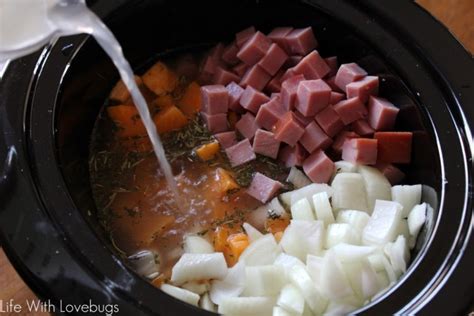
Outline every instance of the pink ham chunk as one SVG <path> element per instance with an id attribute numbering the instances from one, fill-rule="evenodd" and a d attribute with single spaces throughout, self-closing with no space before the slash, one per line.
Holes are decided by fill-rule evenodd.
<path id="1" fill-rule="evenodd" d="M 272 92 L 270 96 L 270 98 L 279 98 L 281 101 L 281 94 L 278 92 Z"/>
<path id="2" fill-rule="evenodd" d="M 325 76 L 331 77 L 336 75 L 337 74 L 338 66 L 338 61 L 337 56 L 331 56 L 333 57 L 324 58 L 324 60 L 329 67 L 330 68 L 330 72 Z"/>
<path id="3" fill-rule="evenodd" d="M 214 136 L 217 140 L 222 148 L 226 149 L 236 144 L 237 143 L 237 139 L 236 132 L 234 131 L 230 131 L 226 132 L 223 132 L 215 134 Z"/>
<path id="4" fill-rule="evenodd" d="M 242 77 L 245 73 L 248 70 L 249 66 L 243 63 L 240 63 L 238 64 L 232 68 L 232 71 L 240 77 Z"/>
<path id="5" fill-rule="evenodd" d="M 239 47 L 234 43 L 236 42 L 233 42 L 230 44 L 223 50 L 221 59 L 228 65 L 231 66 L 236 64 L 240 61 L 237 57 L 237 54 L 239 50 Z"/>
<path id="6" fill-rule="evenodd" d="M 246 64 L 250 66 L 255 64 L 264 56 L 271 46 L 271 42 L 264 34 L 258 31 L 250 37 L 240 49 L 237 54 L 238 59 L 239 59 Z"/>
<path id="7" fill-rule="evenodd" d="M 347 63 L 349 64 L 344 64 L 340 66 L 337 72 L 335 79 L 335 83 L 344 93 L 346 90 L 346 86 L 352 82 L 357 81 L 363 78 L 367 75 L 367 72 L 363 69 L 356 63 Z"/>
<path id="8" fill-rule="evenodd" d="M 259 128 L 255 120 L 255 118 L 251 113 L 247 112 L 248 113 L 245 113 L 235 125 L 236 130 L 244 137 L 249 139 L 250 140 L 253 138 L 256 132 Z"/>
<path id="9" fill-rule="evenodd" d="M 214 74 L 213 79 L 214 84 L 225 85 L 229 84 L 231 82 L 239 81 L 240 79 L 241 78 L 234 73 L 228 70 L 227 70 L 220 66 L 217 66 Z"/>
<path id="10" fill-rule="evenodd" d="M 333 107 L 341 119 L 344 124 L 347 125 L 355 121 L 363 118 L 367 116 L 367 110 L 365 106 L 358 97 L 355 97 L 350 99 L 341 101 L 334 105 Z"/>
<path id="11" fill-rule="evenodd" d="M 300 82 L 297 89 L 297 96 L 296 109 L 305 116 L 309 117 L 314 116 L 319 112 L 329 105 L 330 98 L 331 94 L 331 89 L 321 78 L 316 80 L 305 80 Z"/>
<path id="12" fill-rule="evenodd" d="M 209 85 L 201 87 L 202 112 L 212 115 L 212 114 L 227 113 L 228 109 L 228 102 L 229 98 L 227 89 L 222 85 Z"/>
<path id="13" fill-rule="evenodd" d="M 336 153 L 340 154 L 342 153 L 342 149 L 344 144 L 347 139 L 358 138 L 361 136 L 355 132 L 351 131 L 341 131 L 337 136 L 335 139 L 333 145 L 332 143 L 332 147 Z"/>
<path id="14" fill-rule="evenodd" d="M 410 163 L 411 159 L 413 132 L 375 132 L 374 137 L 378 142 L 378 159 L 383 162 L 392 163 Z"/>
<path id="15" fill-rule="evenodd" d="M 298 86 L 301 81 L 305 80 L 305 77 L 302 75 L 296 75 L 282 82 L 281 89 L 281 97 L 282 103 L 284 107 L 287 111 L 289 111 L 293 109 L 295 105 L 297 97 L 297 90 Z"/>
<path id="16" fill-rule="evenodd" d="M 284 50 L 280 46 L 275 43 L 273 43 L 263 57 L 258 63 L 259 66 L 262 67 L 265 71 L 271 75 L 275 75 L 288 58 L 288 56 Z"/>
<path id="17" fill-rule="evenodd" d="M 375 165 L 376 168 L 387 178 L 391 185 L 395 185 L 400 183 L 405 177 L 405 174 L 399 169 L 395 166 L 389 163 L 379 162 L 378 161 Z"/>
<path id="18" fill-rule="evenodd" d="M 332 139 L 325 134 L 323 130 L 318 126 L 316 122 L 312 121 L 309 125 L 306 126 L 305 131 L 303 135 L 299 141 L 308 152 L 311 153 L 318 149 L 325 149 L 332 144 Z"/>
<path id="19" fill-rule="evenodd" d="M 357 120 L 351 124 L 353 131 L 362 136 L 368 137 L 366 136 L 372 136 L 374 132 L 374 129 L 370 126 L 366 120 Z"/>
<path id="20" fill-rule="evenodd" d="M 376 130 L 384 131 L 393 129 L 395 124 L 397 115 L 400 110 L 387 100 L 379 97 L 369 96 L 368 110 L 369 114 L 368 117 L 368 121 L 371 127 Z"/>
<path id="21" fill-rule="evenodd" d="M 258 129 L 255 134 L 255 137 L 253 141 L 253 149 L 255 153 L 259 154 L 275 159 L 277 158 L 280 145 L 280 142 L 276 140 L 273 133 L 262 129 Z"/>
<path id="22" fill-rule="evenodd" d="M 342 93 L 332 91 L 331 94 L 329 104 L 333 105 L 337 103 L 345 98 L 345 95 Z"/>
<path id="23" fill-rule="evenodd" d="M 218 64 L 216 60 L 214 60 L 211 56 L 207 56 L 201 66 L 201 70 L 199 78 L 200 82 L 207 84 L 212 82 L 216 68 Z"/>
<path id="24" fill-rule="evenodd" d="M 307 151 L 303 148 L 303 146 L 298 143 L 294 146 L 284 145 L 281 149 L 278 156 L 278 160 L 282 162 L 285 166 L 289 168 L 295 166 L 302 166 L 304 161 L 307 157 L 308 155 Z"/>
<path id="25" fill-rule="evenodd" d="M 257 90 L 262 91 L 269 81 L 270 81 L 271 77 L 268 73 L 259 66 L 258 65 L 254 65 L 247 70 L 243 76 L 240 82 L 240 85 L 244 87 L 251 86 Z"/>
<path id="26" fill-rule="evenodd" d="M 314 117 L 307 117 L 302 114 L 298 111 L 294 111 L 295 116 L 299 123 L 304 127 L 305 127 L 310 124 L 310 123 L 314 121 Z"/>
<path id="27" fill-rule="evenodd" d="M 358 97 L 365 104 L 368 100 L 370 95 L 377 95 L 379 86 L 379 76 L 367 76 L 362 79 L 348 84 L 346 87 L 347 98 L 349 99 L 354 97 Z"/>
<path id="28" fill-rule="evenodd" d="M 345 93 L 345 92 L 340 89 L 336 84 L 335 81 L 336 77 L 334 75 L 333 77 L 329 77 L 329 78 L 325 80 L 327 84 L 331 87 L 334 92 Z"/>
<path id="29" fill-rule="evenodd" d="M 252 37 L 256 32 L 256 30 L 254 26 L 251 26 L 235 34 L 235 42 L 238 47 L 242 47 L 248 39 Z"/>
<path id="30" fill-rule="evenodd" d="M 329 137 L 334 137 L 340 131 L 344 128 L 344 124 L 339 116 L 332 106 L 328 106 L 316 115 L 315 119 L 318 124 L 324 131 Z"/>
<path id="31" fill-rule="evenodd" d="M 281 82 L 280 80 L 283 75 L 284 72 L 283 71 L 279 71 L 268 83 L 264 89 L 266 92 L 275 93 L 275 92 L 279 93 L 281 89 Z"/>
<path id="32" fill-rule="evenodd" d="M 313 51 L 307 55 L 295 66 L 293 68 L 294 73 L 299 74 L 303 74 L 306 79 L 318 79 L 322 78 L 327 75 L 330 71 L 329 67 L 324 60 L 317 51 Z"/>
<path id="33" fill-rule="evenodd" d="M 230 82 L 226 87 L 227 91 L 228 91 L 229 99 L 228 105 L 229 109 L 239 113 L 245 112 L 244 111 L 240 104 L 240 99 L 244 90 L 241 86 L 234 82 Z"/>
<path id="34" fill-rule="evenodd" d="M 303 165 L 303 169 L 307 176 L 315 183 L 327 183 L 330 179 L 333 174 L 335 167 L 333 161 L 329 158 L 327 156 L 322 150 L 318 150 L 313 153 L 304 161 Z"/>
<path id="35" fill-rule="evenodd" d="M 376 163 L 377 159 L 377 139 L 359 138 L 353 138 L 345 140 L 342 150 L 342 159 L 349 162 L 356 164 L 368 165 L 372 165 Z"/>
<path id="36" fill-rule="evenodd" d="M 226 131 L 230 128 L 228 126 L 227 115 L 226 113 L 210 114 L 206 114 L 208 113 L 201 112 L 201 116 L 204 122 L 208 129 L 211 133 L 217 133 Z"/>
<path id="37" fill-rule="evenodd" d="M 268 130 L 272 130 L 275 124 L 278 122 L 279 118 L 283 116 L 286 112 L 281 103 L 280 98 L 273 97 L 266 103 L 261 106 L 257 114 L 256 119 L 256 124 Z"/>
<path id="38" fill-rule="evenodd" d="M 295 116 L 293 112 L 289 111 L 278 120 L 274 127 L 275 139 L 284 142 L 290 146 L 294 146 L 298 141 L 304 133 L 304 129 L 302 125 L 298 121 Z"/>
<path id="39" fill-rule="evenodd" d="M 286 48 L 290 54 L 299 55 L 305 55 L 316 48 L 318 44 L 311 27 L 306 27 L 308 28 L 295 29 L 289 33 L 286 37 Z"/>
<path id="40" fill-rule="evenodd" d="M 258 172 L 254 176 L 250 185 L 246 193 L 263 203 L 267 202 L 277 194 L 277 192 L 284 186 L 279 182 L 274 180 Z"/>
<path id="41" fill-rule="evenodd" d="M 288 52 L 287 43 L 286 39 L 287 35 L 293 31 L 293 27 L 275 27 L 267 36 L 267 37 L 286 51 Z"/>
<path id="42" fill-rule="evenodd" d="M 225 149 L 226 154 L 230 162 L 232 167 L 235 167 L 256 159 L 256 156 L 252 149 L 249 139 L 245 139 L 232 146 Z"/>
<path id="43" fill-rule="evenodd" d="M 240 105 L 245 109 L 253 113 L 257 113 L 261 105 L 269 101 L 270 100 L 268 96 L 252 87 L 253 86 L 247 86 L 243 93 L 242 94 L 240 100 Z"/>
<path id="44" fill-rule="evenodd" d="M 303 58 L 305 56 L 295 55 L 294 56 L 290 56 L 284 64 L 283 67 L 286 68 L 293 67 L 297 65 Z"/>

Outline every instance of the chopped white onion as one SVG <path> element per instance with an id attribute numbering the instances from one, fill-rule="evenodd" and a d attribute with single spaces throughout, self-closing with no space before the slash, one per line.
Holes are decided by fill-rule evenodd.
<path id="1" fill-rule="evenodd" d="M 354 294 L 346 275 L 344 271 L 341 262 L 337 258 L 333 251 L 328 251 L 324 256 L 322 265 L 320 278 L 321 280 L 320 286 L 321 290 L 325 297 L 332 299 L 340 299 Z"/>
<path id="2" fill-rule="evenodd" d="M 164 284 L 160 286 L 161 290 L 167 294 L 185 302 L 192 305 L 198 306 L 198 304 L 200 297 L 199 295 L 187 290 L 174 286 L 168 284 Z"/>
<path id="3" fill-rule="evenodd" d="M 323 257 L 316 256 L 312 255 L 308 255 L 306 261 L 306 268 L 308 273 L 317 287 L 319 287 L 319 286 L 321 279 L 321 270 L 323 261 Z"/>
<path id="4" fill-rule="evenodd" d="M 325 226 L 335 222 L 334 216 L 333 213 L 331 206 L 329 202 L 329 197 L 327 193 L 325 192 L 322 192 L 315 194 L 312 196 L 313 204 L 317 219 L 323 221 Z"/>
<path id="5" fill-rule="evenodd" d="M 398 226 L 402 216 L 401 212 L 402 206 L 398 203 L 389 201 L 377 200 L 374 209 L 374 211 L 369 221 L 363 231 L 362 238 L 363 243 L 367 245 L 382 245 L 392 241 L 395 239 Z"/>
<path id="6" fill-rule="evenodd" d="M 286 181 L 291 183 L 295 186 L 294 187 L 298 189 L 308 185 L 312 183 L 311 181 L 302 171 L 295 167 L 291 167 L 290 171 L 286 180 Z"/>
<path id="7" fill-rule="evenodd" d="M 279 201 L 278 197 L 275 197 L 270 201 L 268 205 L 269 205 L 270 212 L 277 216 L 285 216 L 287 215 L 286 211 Z"/>
<path id="8" fill-rule="evenodd" d="M 422 187 L 421 183 L 416 185 L 397 185 L 392 187 L 392 200 L 399 203 L 403 206 L 402 215 L 405 219 L 414 206 L 421 203 Z"/>
<path id="9" fill-rule="evenodd" d="M 408 224 L 409 232 L 413 239 L 415 241 L 417 237 L 421 228 L 424 224 L 426 220 L 426 215 L 427 205 L 428 204 L 424 203 L 420 204 L 413 207 L 408 216 Z"/>
<path id="10" fill-rule="evenodd" d="M 205 293 L 201 298 L 199 302 L 199 306 L 203 309 L 212 312 L 217 312 L 217 306 L 212 302 L 208 293 Z"/>
<path id="11" fill-rule="evenodd" d="M 345 243 L 340 243 L 332 248 L 338 259 L 342 262 L 352 262 L 361 260 L 367 257 L 376 251 L 376 247 L 368 246 L 361 246 Z"/>
<path id="12" fill-rule="evenodd" d="M 335 170 L 336 174 L 343 173 L 350 173 L 357 172 L 357 165 L 354 164 L 350 162 L 342 160 L 335 162 Z"/>
<path id="13" fill-rule="evenodd" d="M 187 253 L 183 254 L 177 263 L 173 266 L 172 270 L 171 281 L 173 284 L 180 285 L 189 281 L 213 279 L 223 279 L 227 273 L 227 265 L 223 254 L 219 252 L 220 253 L 204 254 L 191 254 Z"/>
<path id="14" fill-rule="evenodd" d="M 272 234 L 267 234 L 252 243 L 242 252 L 239 258 L 239 261 L 243 261 L 247 266 L 251 266 L 266 265 L 273 264 L 275 259 L 281 252 L 275 239 Z"/>
<path id="15" fill-rule="evenodd" d="M 283 268 L 279 266 L 273 265 L 268 265 L 264 266 L 258 266 L 246 267 L 246 282 L 244 290 L 241 295 L 244 296 L 276 296 L 284 285 L 286 281 L 285 274 Z"/>
<path id="16" fill-rule="evenodd" d="M 333 223 L 328 226 L 326 235 L 325 244 L 325 249 L 329 249 L 335 246 L 340 243 L 346 243 L 355 245 L 360 244 L 360 234 L 355 230 L 348 224 L 344 223 Z"/>
<path id="17" fill-rule="evenodd" d="M 251 225 L 247 223 L 245 223 L 242 225 L 249 239 L 249 242 L 252 243 L 264 236 L 261 232 Z"/>
<path id="18" fill-rule="evenodd" d="M 277 305 L 283 308 L 287 311 L 293 314 L 301 315 L 304 311 L 305 301 L 303 295 L 298 288 L 291 284 L 288 284 L 283 287 L 277 300 Z"/>
<path id="19" fill-rule="evenodd" d="M 279 306 L 274 306 L 272 316 L 298 316 L 298 314 L 295 314 L 290 312 Z"/>
<path id="20" fill-rule="evenodd" d="M 362 211 L 352 210 L 343 210 L 338 212 L 336 221 L 339 223 L 346 223 L 350 225 L 350 226 L 361 234 L 363 230 L 368 222 L 370 218 L 370 216 L 366 213 Z"/>
<path id="21" fill-rule="evenodd" d="M 285 271 L 289 271 L 290 268 L 296 265 L 298 265 L 304 267 L 305 265 L 301 260 L 296 257 L 289 255 L 285 253 L 282 253 L 278 255 L 278 256 L 275 260 L 274 265 L 281 266 Z"/>
<path id="22" fill-rule="evenodd" d="M 210 296 L 211 300 L 216 304 L 220 304 L 224 298 L 231 297 L 236 297 L 240 295 L 243 291 L 245 287 L 246 281 L 246 273 L 245 266 L 243 262 L 239 262 L 229 269 L 227 274 L 223 280 L 215 280 L 211 282 Z"/>
<path id="23" fill-rule="evenodd" d="M 228 315 L 251 316 L 259 315 L 264 316 L 271 316 L 272 314 L 276 299 L 273 297 L 233 297 L 224 299 L 218 307 L 218 314 Z"/>
<path id="24" fill-rule="evenodd" d="M 345 209 L 353 209 L 367 212 L 369 211 L 368 206 L 364 178 L 359 173 L 338 173 L 335 177 L 331 185 L 334 190 L 332 201 L 333 208 L 336 210 Z"/>
<path id="25" fill-rule="evenodd" d="M 403 235 L 399 235 L 394 243 L 390 243 L 390 246 L 388 250 L 388 256 L 393 269 L 398 276 L 405 272 L 406 272 L 407 264 L 410 258 L 410 255 L 406 238 Z"/>
<path id="26" fill-rule="evenodd" d="M 305 301 L 308 305 L 313 313 L 318 314 L 322 313 L 326 309 L 327 301 L 319 292 L 305 268 L 300 266 L 293 266 L 289 272 L 289 279 L 291 283 L 300 291 L 305 299 Z"/>
<path id="27" fill-rule="evenodd" d="M 285 230 L 280 243 L 281 246 L 286 253 L 296 257 L 303 261 L 306 259 L 307 254 L 311 254 L 315 255 L 319 254 L 322 248 L 322 244 L 324 235 L 324 224 L 320 221 L 291 220 L 290 224 Z"/>
<path id="28" fill-rule="evenodd" d="M 184 237 L 184 243 L 183 247 L 185 253 L 196 253 L 200 254 L 213 253 L 214 249 L 211 243 L 203 237 L 189 235 Z"/>
<path id="29" fill-rule="evenodd" d="M 199 295 L 201 295 L 205 293 L 209 290 L 210 285 L 207 281 L 203 282 L 195 281 L 190 281 L 192 282 L 183 283 L 185 284 L 181 285 L 181 288 L 188 290 Z"/>
<path id="30" fill-rule="evenodd" d="M 128 257 L 128 261 L 135 272 L 140 275 L 151 279 L 159 273 L 159 260 L 157 260 L 158 254 L 154 252 L 147 250 L 142 250 Z"/>
<path id="31" fill-rule="evenodd" d="M 358 167 L 358 171 L 362 176 L 364 180 L 367 197 L 367 201 L 368 211 L 370 215 L 374 208 L 376 200 L 392 200 L 391 193 L 391 186 L 389 182 L 385 176 L 381 172 L 375 168 L 367 166 L 360 165 Z"/>
<path id="32" fill-rule="evenodd" d="M 295 220 L 310 220 L 308 221 L 315 220 L 315 218 L 314 213 L 311 207 L 311 205 L 307 198 L 302 198 L 302 199 L 293 204 L 292 203 L 291 210 L 292 218 Z"/>
<path id="33" fill-rule="evenodd" d="M 330 186 L 326 184 L 313 183 L 311 184 L 296 190 L 286 192 L 280 195 L 280 200 L 289 208 L 293 204 L 299 200 L 303 198 L 307 198 L 311 203 L 312 201 L 311 197 L 315 194 L 321 192 L 326 192 L 330 198 L 333 194 L 333 190 Z"/>

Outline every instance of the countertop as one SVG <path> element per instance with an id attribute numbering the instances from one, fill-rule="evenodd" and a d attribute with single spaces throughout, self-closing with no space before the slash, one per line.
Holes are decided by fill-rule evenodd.
<path id="1" fill-rule="evenodd" d="M 470 52 L 474 52 L 474 0 L 419 0 L 418 3 L 429 11 L 450 29 L 450 30 Z M 18 275 L 10 264 L 3 251 L 0 248 L 0 301 L 7 302 L 11 300 L 24 306 L 23 310 L 26 311 L 26 301 L 31 301 L 36 299 L 36 297 Z M 20 313 L 0 313 L 3 315 L 49 315 L 46 313 L 37 312 L 35 313 L 28 313 L 24 312 Z"/>

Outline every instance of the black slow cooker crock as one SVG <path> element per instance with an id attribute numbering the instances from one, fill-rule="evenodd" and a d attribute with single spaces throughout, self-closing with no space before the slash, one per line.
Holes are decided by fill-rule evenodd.
<path id="1" fill-rule="evenodd" d="M 435 209 L 418 242 L 409 270 L 393 288 L 357 313 L 368 315 L 407 314 L 450 315 L 468 312 L 474 298 L 474 278 L 471 270 L 474 264 L 473 209 L 473 178 L 474 66 L 472 58 L 445 28 L 412 1 L 273 0 L 183 1 L 122 0 L 118 1 L 97 0 L 89 2 L 90 7 L 105 20 L 122 44 L 126 56 L 138 73 L 161 56 L 209 46 L 218 41 L 230 41 L 235 32 L 252 25 L 266 32 L 276 25 L 312 26 L 318 38 L 323 56 L 338 55 L 341 62 L 356 61 L 370 72 L 381 76 L 381 93 L 401 108 L 398 129 L 415 131 L 413 163 L 407 170 L 407 183 L 424 183 L 423 196 Z M 166 295 L 135 274 L 121 261 L 95 217 L 96 211 L 90 189 L 87 164 L 90 137 L 96 119 L 112 86 L 119 77 L 112 63 L 89 36 L 79 35 L 59 39 L 39 52 L 11 63 L 0 84 L 0 156 L 3 166 L 0 181 L 0 218 L 1 244 L 12 263 L 26 282 L 40 297 L 58 305 L 116 304 L 120 314 L 197 315 L 209 314 Z"/>

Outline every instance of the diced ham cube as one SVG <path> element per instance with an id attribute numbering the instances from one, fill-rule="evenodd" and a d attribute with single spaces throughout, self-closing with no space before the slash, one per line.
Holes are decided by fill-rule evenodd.
<path id="1" fill-rule="evenodd" d="M 313 116 L 313 117 L 319 112 L 329 105 L 330 98 L 331 94 L 331 89 L 321 78 L 316 80 L 305 80 L 300 82 L 297 89 L 297 97 L 296 108 L 299 112 L 308 117 Z"/>
<path id="2" fill-rule="evenodd" d="M 294 56 L 290 56 L 287 60 L 283 65 L 283 68 L 288 68 L 296 66 L 303 58 L 305 56 L 295 55 Z"/>
<path id="3" fill-rule="evenodd" d="M 366 120 L 357 120 L 351 124 L 352 129 L 358 134 L 365 137 L 373 135 L 374 131 L 374 129 L 372 129 Z"/>
<path id="4" fill-rule="evenodd" d="M 276 98 L 280 99 L 281 102 L 281 94 L 278 92 L 273 92 L 272 94 L 271 92 L 270 98 Z"/>
<path id="5" fill-rule="evenodd" d="M 279 93 L 281 89 L 281 82 L 280 80 L 283 74 L 283 72 L 279 72 L 270 80 L 264 89 L 266 92 L 275 93 L 275 92 Z"/>
<path id="6" fill-rule="evenodd" d="M 302 125 L 298 121 L 295 116 L 293 112 L 289 111 L 278 120 L 274 127 L 275 139 L 286 143 L 291 146 L 295 145 L 304 133 L 304 129 Z"/>
<path id="7" fill-rule="evenodd" d="M 304 57 L 297 65 L 292 68 L 296 74 L 303 74 L 306 79 L 320 79 L 327 75 L 330 71 L 329 67 L 324 60 L 317 51 L 313 51 Z"/>
<path id="8" fill-rule="evenodd" d="M 247 86 L 243 93 L 242 94 L 240 100 L 240 105 L 245 109 L 253 113 L 257 113 L 259 109 L 262 104 L 267 102 L 270 100 L 268 96 L 252 87 L 253 86 Z"/>
<path id="9" fill-rule="evenodd" d="M 255 137 L 253 141 L 253 149 L 255 153 L 259 154 L 275 159 L 277 158 L 280 145 L 280 142 L 274 138 L 274 134 L 272 132 L 266 131 L 262 129 L 258 129 L 255 134 Z"/>
<path id="10" fill-rule="evenodd" d="M 347 125 L 355 121 L 363 118 L 367 116 L 367 110 L 365 106 L 358 97 L 355 97 L 347 100 L 343 100 L 339 102 L 333 106 L 334 109 L 338 114 L 344 124 Z"/>
<path id="11" fill-rule="evenodd" d="M 216 68 L 218 64 L 211 56 L 207 56 L 203 63 L 201 67 L 200 76 L 199 78 L 200 82 L 207 84 L 212 82 Z"/>
<path id="12" fill-rule="evenodd" d="M 379 76 L 367 76 L 360 80 L 350 83 L 346 87 L 346 92 L 348 100 L 349 99 L 354 97 L 358 97 L 365 104 L 368 100 L 370 95 L 377 95 L 379 86 Z"/>
<path id="13" fill-rule="evenodd" d="M 314 122 L 314 118 L 312 117 L 307 117 L 302 114 L 298 111 L 294 111 L 295 116 L 299 123 L 304 127 L 305 127 L 311 123 L 312 122 Z"/>
<path id="14" fill-rule="evenodd" d="M 305 55 L 316 48 L 318 43 L 317 42 L 311 27 L 300 29 L 295 29 L 289 33 L 286 37 L 286 45 L 289 53 L 292 54 Z"/>
<path id="15" fill-rule="evenodd" d="M 237 33 L 236 32 L 235 39 L 236 44 L 238 47 L 242 47 L 249 38 L 253 36 L 256 32 L 256 30 L 254 26 L 251 26 Z"/>
<path id="16" fill-rule="evenodd" d="M 303 147 L 303 146 L 298 143 L 294 146 L 284 145 L 280 150 L 278 157 L 278 161 L 279 159 L 285 166 L 289 168 L 295 166 L 302 166 L 305 159 L 307 158 L 308 154 L 304 148 Z"/>
<path id="17" fill-rule="evenodd" d="M 335 139 L 333 145 L 332 143 L 332 147 L 336 153 L 340 154 L 342 153 L 342 149 L 344 144 L 347 139 L 358 138 L 361 136 L 352 131 L 341 131 L 337 136 Z"/>
<path id="18" fill-rule="evenodd" d="M 201 93 L 202 111 L 208 114 L 212 114 L 227 113 L 228 109 L 228 100 L 229 98 L 227 89 L 222 85 L 208 85 L 201 87 Z"/>
<path id="19" fill-rule="evenodd" d="M 405 174 L 399 169 L 390 163 L 378 162 L 374 165 L 388 180 L 392 186 L 398 184 L 405 178 Z"/>
<path id="20" fill-rule="evenodd" d="M 227 156 L 230 162 L 232 167 L 235 167 L 253 160 L 256 159 L 256 156 L 252 149 L 249 139 L 245 139 L 226 149 L 225 150 Z"/>
<path id="21" fill-rule="evenodd" d="M 215 134 L 214 136 L 217 140 L 222 148 L 226 149 L 236 144 L 237 143 L 237 139 L 236 132 L 234 131 L 230 131 L 226 132 L 223 132 Z"/>
<path id="22" fill-rule="evenodd" d="M 335 79 L 335 83 L 344 93 L 346 90 L 346 86 L 352 82 L 357 81 L 363 78 L 367 75 L 367 72 L 363 69 L 356 63 L 347 63 L 349 64 L 344 64 L 340 66 L 337 72 Z"/>
<path id="23" fill-rule="evenodd" d="M 338 61 L 337 56 L 331 56 L 333 57 L 324 58 L 324 60 L 329 67 L 330 68 L 330 72 L 325 76 L 331 77 L 335 76 L 337 74 L 338 66 Z"/>
<path id="24" fill-rule="evenodd" d="M 359 138 L 353 138 L 345 140 L 342 150 L 342 159 L 349 162 L 356 164 L 368 165 L 372 165 L 376 163 L 377 159 L 377 139 Z"/>
<path id="25" fill-rule="evenodd" d="M 308 125 L 306 126 L 305 131 L 303 135 L 299 141 L 308 152 L 311 153 L 318 149 L 325 149 L 331 145 L 332 139 L 325 134 L 323 130 L 319 127 L 315 121 L 313 121 Z"/>
<path id="26" fill-rule="evenodd" d="M 240 49 L 237 54 L 237 57 L 247 65 L 251 66 L 257 63 L 265 54 L 269 49 L 271 45 L 271 41 L 262 33 L 258 31 L 250 37 Z"/>
<path id="27" fill-rule="evenodd" d="M 334 92 L 346 93 L 343 91 L 336 85 L 335 81 L 336 77 L 334 76 L 332 77 L 327 78 L 329 79 L 325 79 L 326 82 L 331 88 Z"/>
<path id="28" fill-rule="evenodd" d="M 244 137 L 249 139 L 250 140 L 253 138 L 256 132 L 259 128 L 259 127 L 256 123 L 255 118 L 251 113 L 247 112 L 248 113 L 245 113 L 235 125 L 236 130 Z"/>
<path id="29" fill-rule="evenodd" d="M 272 130 L 275 124 L 278 122 L 279 118 L 283 116 L 286 112 L 281 103 L 280 98 L 273 97 L 266 103 L 261 106 L 257 114 L 256 119 L 256 124 L 268 130 Z"/>
<path id="30" fill-rule="evenodd" d="M 242 77 L 248 69 L 250 67 L 244 63 L 240 63 L 238 64 L 232 68 L 233 72 L 239 76 L 240 77 Z"/>
<path id="31" fill-rule="evenodd" d="M 263 57 L 257 64 L 264 69 L 268 73 L 271 75 L 275 75 L 285 62 L 288 58 L 288 56 L 284 50 L 280 46 L 275 43 L 273 43 Z"/>
<path id="32" fill-rule="evenodd" d="M 329 104 L 333 105 L 337 103 L 345 98 L 345 95 L 342 93 L 332 91 L 330 97 L 330 99 Z"/>
<path id="33" fill-rule="evenodd" d="M 227 65 L 231 66 L 236 64 L 239 63 L 239 59 L 237 58 L 237 54 L 239 50 L 239 48 L 234 41 L 226 47 L 225 48 L 222 53 L 222 59 Z"/>
<path id="34" fill-rule="evenodd" d="M 259 66 L 258 65 L 254 65 L 247 70 L 243 76 L 240 82 L 240 85 L 244 87 L 251 86 L 257 90 L 261 91 L 267 84 L 270 81 L 271 77 L 268 73 Z"/>
<path id="35" fill-rule="evenodd" d="M 378 97 L 370 96 L 368 106 L 368 122 L 372 128 L 378 131 L 384 131 L 393 129 L 395 125 L 396 119 L 400 108 L 395 107 L 392 103 L 385 99 Z"/>
<path id="36" fill-rule="evenodd" d="M 276 194 L 284 186 L 279 182 L 274 180 L 258 172 L 254 176 L 250 185 L 246 193 L 263 203 L 265 203 L 275 196 Z"/>
<path id="37" fill-rule="evenodd" d="M 287 40 L 286 39 L 287 35 L 293 31 L 293 27 L 275 27 L 267 36 L 267 37 L 286 51 L 288 52 L 287 44 Z"/>
<path id="38" fill-rule="evenodd" d="M 210 114 L 204 113 L 206 112 L 201 112 L 201 118 L 202 116 L 204 122 L 208 129 L 211 133 L 217 133 L 227 131 L 229 127 L 228 126 L 227 116 L 226 113 Z"/>
<path id="39" fill-rule="evenodd" d="M 318 150 L 313 153 L 304 161 L 303 165 L 303 169 L 307 176 L 315 183 L 327 183 L 332 176 L 335 168 L 334 162 L 321 150 Z"/>
<path id="40" fill-rule="evenodd" d="M 392 163 L 408 163 L 411 161 L 412 141 L 413 132 L 374 132 L 374 138 L 378 140 L 378 159 L 383 162 Z"/>
<path id="41" fill-rule="evenodd" d="M 280 83 L 281 81 L 282 83 L 287 80 L 291 78 L 300 75 L 295 73 L 294 68 L 288 68 L 283 74 L 280 79 Z"/>
<path id="42" fill-rule="evenodd" d="M 318 124 L 324 131 L 328 136 L 333 137 L 340 131 L 344 128 L 344 124 L 339 116 L 332 106 L 330 105 L 316 115 L 315 119 Z"/>
<path id="43" fill-rule="evenodd" d="M 289 78 L 282 82 L 281 89 L 281 97 L 282 103 L 284 107 L 287 111 L 289 111 L 293 109 L 295 105 L 297 97 L 297 90 L 298 86 L 301 81 L 305 80 L 305 77 L 302 75 L 296 75 L 296 76 Z"/>
<path id="44" fill-rule="evenodd" d="M 240 79 L 241 78 L 234 73 L 228 70 L 227 70 L 220 66 L 217 66 L 215 70 L 214 76 L 213 79 L 214 84 L 225 85 L 229 84 L 231 82 L 239 81 Z"/>
<path id="45" fill-rule="evenodd" d="M 229 99 L 228 105 L 229 109 L 239 113 L 245 112 L 244 111 L 240 104 L 240 99 L 244 90 L 241 86 L 234 82 L 230 82 L 226 87 L 227 91 L 228 91 Z"/>

